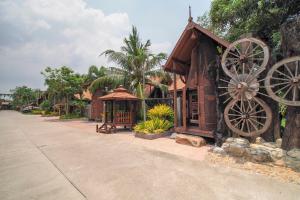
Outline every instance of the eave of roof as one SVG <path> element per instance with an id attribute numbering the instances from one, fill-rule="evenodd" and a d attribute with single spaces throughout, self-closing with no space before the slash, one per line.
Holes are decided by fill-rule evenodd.
<path id="1" fill-rule="evenodd" d="M 223 39 L 213 34 L 213 33 L 206 29 L 202 27 L 198 24 L 192 21 L 188 23 L 180 37 L 170 55 L 164 66 L 164 68 L 166 71 L 173 72 L 180 74 L 180 73 L 184 74 L 182 72 L 174 70 L 173 67 L 173 60 L 177 58 L 176 57 L 175 54 L 179 54 L 178 53 L 184 45 L 185 44 L 190 40 L 190 38 L 188 34 L 191 34 L 190 30 L 194 29 L 202 33 L 210 38 L 218 44 L 225 48 L 227 48 L 230 44 L 230 43 Z"/>

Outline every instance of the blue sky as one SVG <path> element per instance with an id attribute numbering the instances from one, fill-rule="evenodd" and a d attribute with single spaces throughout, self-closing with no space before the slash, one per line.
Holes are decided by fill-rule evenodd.
<path id="1" fill-rule="evenodd" d="M 188 17 L 188 6 L 191 5 L 192 9 L 192 14 L 195 20 L 200 15 L 209 10 L 210 4 L 210 0 L 167 0 L 163 1 L 155 0 L 109 0 L 105 1 L 101 0 L 0 0 L 0 93 L 7 92 L 14 87 L 25 85 L 35 88 L 44 88 L 43 78 L 40 73 L 46 66 L 57 67 L 64 65 L 72 67 L 77 72 L 86 73 L 89 66 L 93 64 L 100 66 L 103 65 L 113 66 L 113 63 L 108 63 L 105 57 L 97 56 L 106 49 L 111 49 L 118 50 L 122 43 L 123 38 L 127 36 L 130 31 L 132 24 L 136 26 L 143 40 L 150 39 L 152 43 L 152 50 L 155 52 L 163 52 L 170 53 L 182 31 L 187 23 Z"/>

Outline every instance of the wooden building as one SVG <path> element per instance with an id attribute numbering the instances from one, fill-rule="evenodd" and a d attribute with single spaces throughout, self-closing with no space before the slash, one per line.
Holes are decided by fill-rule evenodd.
<path id="1" fill-rule="evenodd" d="M 228 42 L 218 37 L 206 29 L 195 23 L 190 16 L 189 21 L 182 34 L 175 46 L 164 67 L 165 70 L 174 74 L 174 80 L 181 79 L 184 84 L 179 86 L 182 92 L 178 92 L 178 81 L 174 81 L 173 87 L 174 107 L 175 116 L 174 124 L 176 132 L 196 135 L 208 137 L 212 137 L 217 124 L 215 85 L 215 80 L 210 79 L 209 70 L 215 67 L 221 49 L 225 49 L 229 46 Z"/>

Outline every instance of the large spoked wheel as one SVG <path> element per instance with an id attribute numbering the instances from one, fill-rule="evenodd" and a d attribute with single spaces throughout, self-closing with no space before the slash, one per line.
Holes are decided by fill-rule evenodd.
<path id="1" fill-rule="evenodd" d="M 266 89 L 270 97 L 278 102 L 282 103 L 286 105 L 295 106 L 300 106 L 300 55 L 295 57 L 287 58 L 275 64 L 270 70 L 267 75 L 265 82 Z"/>
<path id="2" fill-rule="evenodd" d="M 264 70 L 268 62 L 269 58 L 269 50 L 266 44 L 259 40 L 254 38 L 245 38 L 234 42 L 227 48 L 222 57 L 222 62 L 221 60 L 222 67 L 225 73 L 230 77 L 235 76 L 238 74 L 248 74 L 256 76 Z"/>
<path id="3" fill-rule="evenodd" d="M 257 136 L 265 132 L 269 127 L 271 123 L 272 117 L 271 109 L 269 107 L 264 101 L 254 96 L 252 100 L 244 100 L 232 99 L 226 107 L 224 113 L 224 118 L 227 125 L 232 131 L 242 136 L 250 137 Z"/>

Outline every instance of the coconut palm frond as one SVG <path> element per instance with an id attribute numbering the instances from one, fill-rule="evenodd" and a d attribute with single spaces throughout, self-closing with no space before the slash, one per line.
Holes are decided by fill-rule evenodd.
<path id="1" fill-rule="evenodd" d="M 96 92 L 97 89 L 106 90 L 106 89 L 109 90 L 113 89 L 122 84 L 123 84 L 124 81 L 122 77 L 118 76 L 105 76 L 97 79 L 92 82 L 88 89 L 92 93 Z"/>

